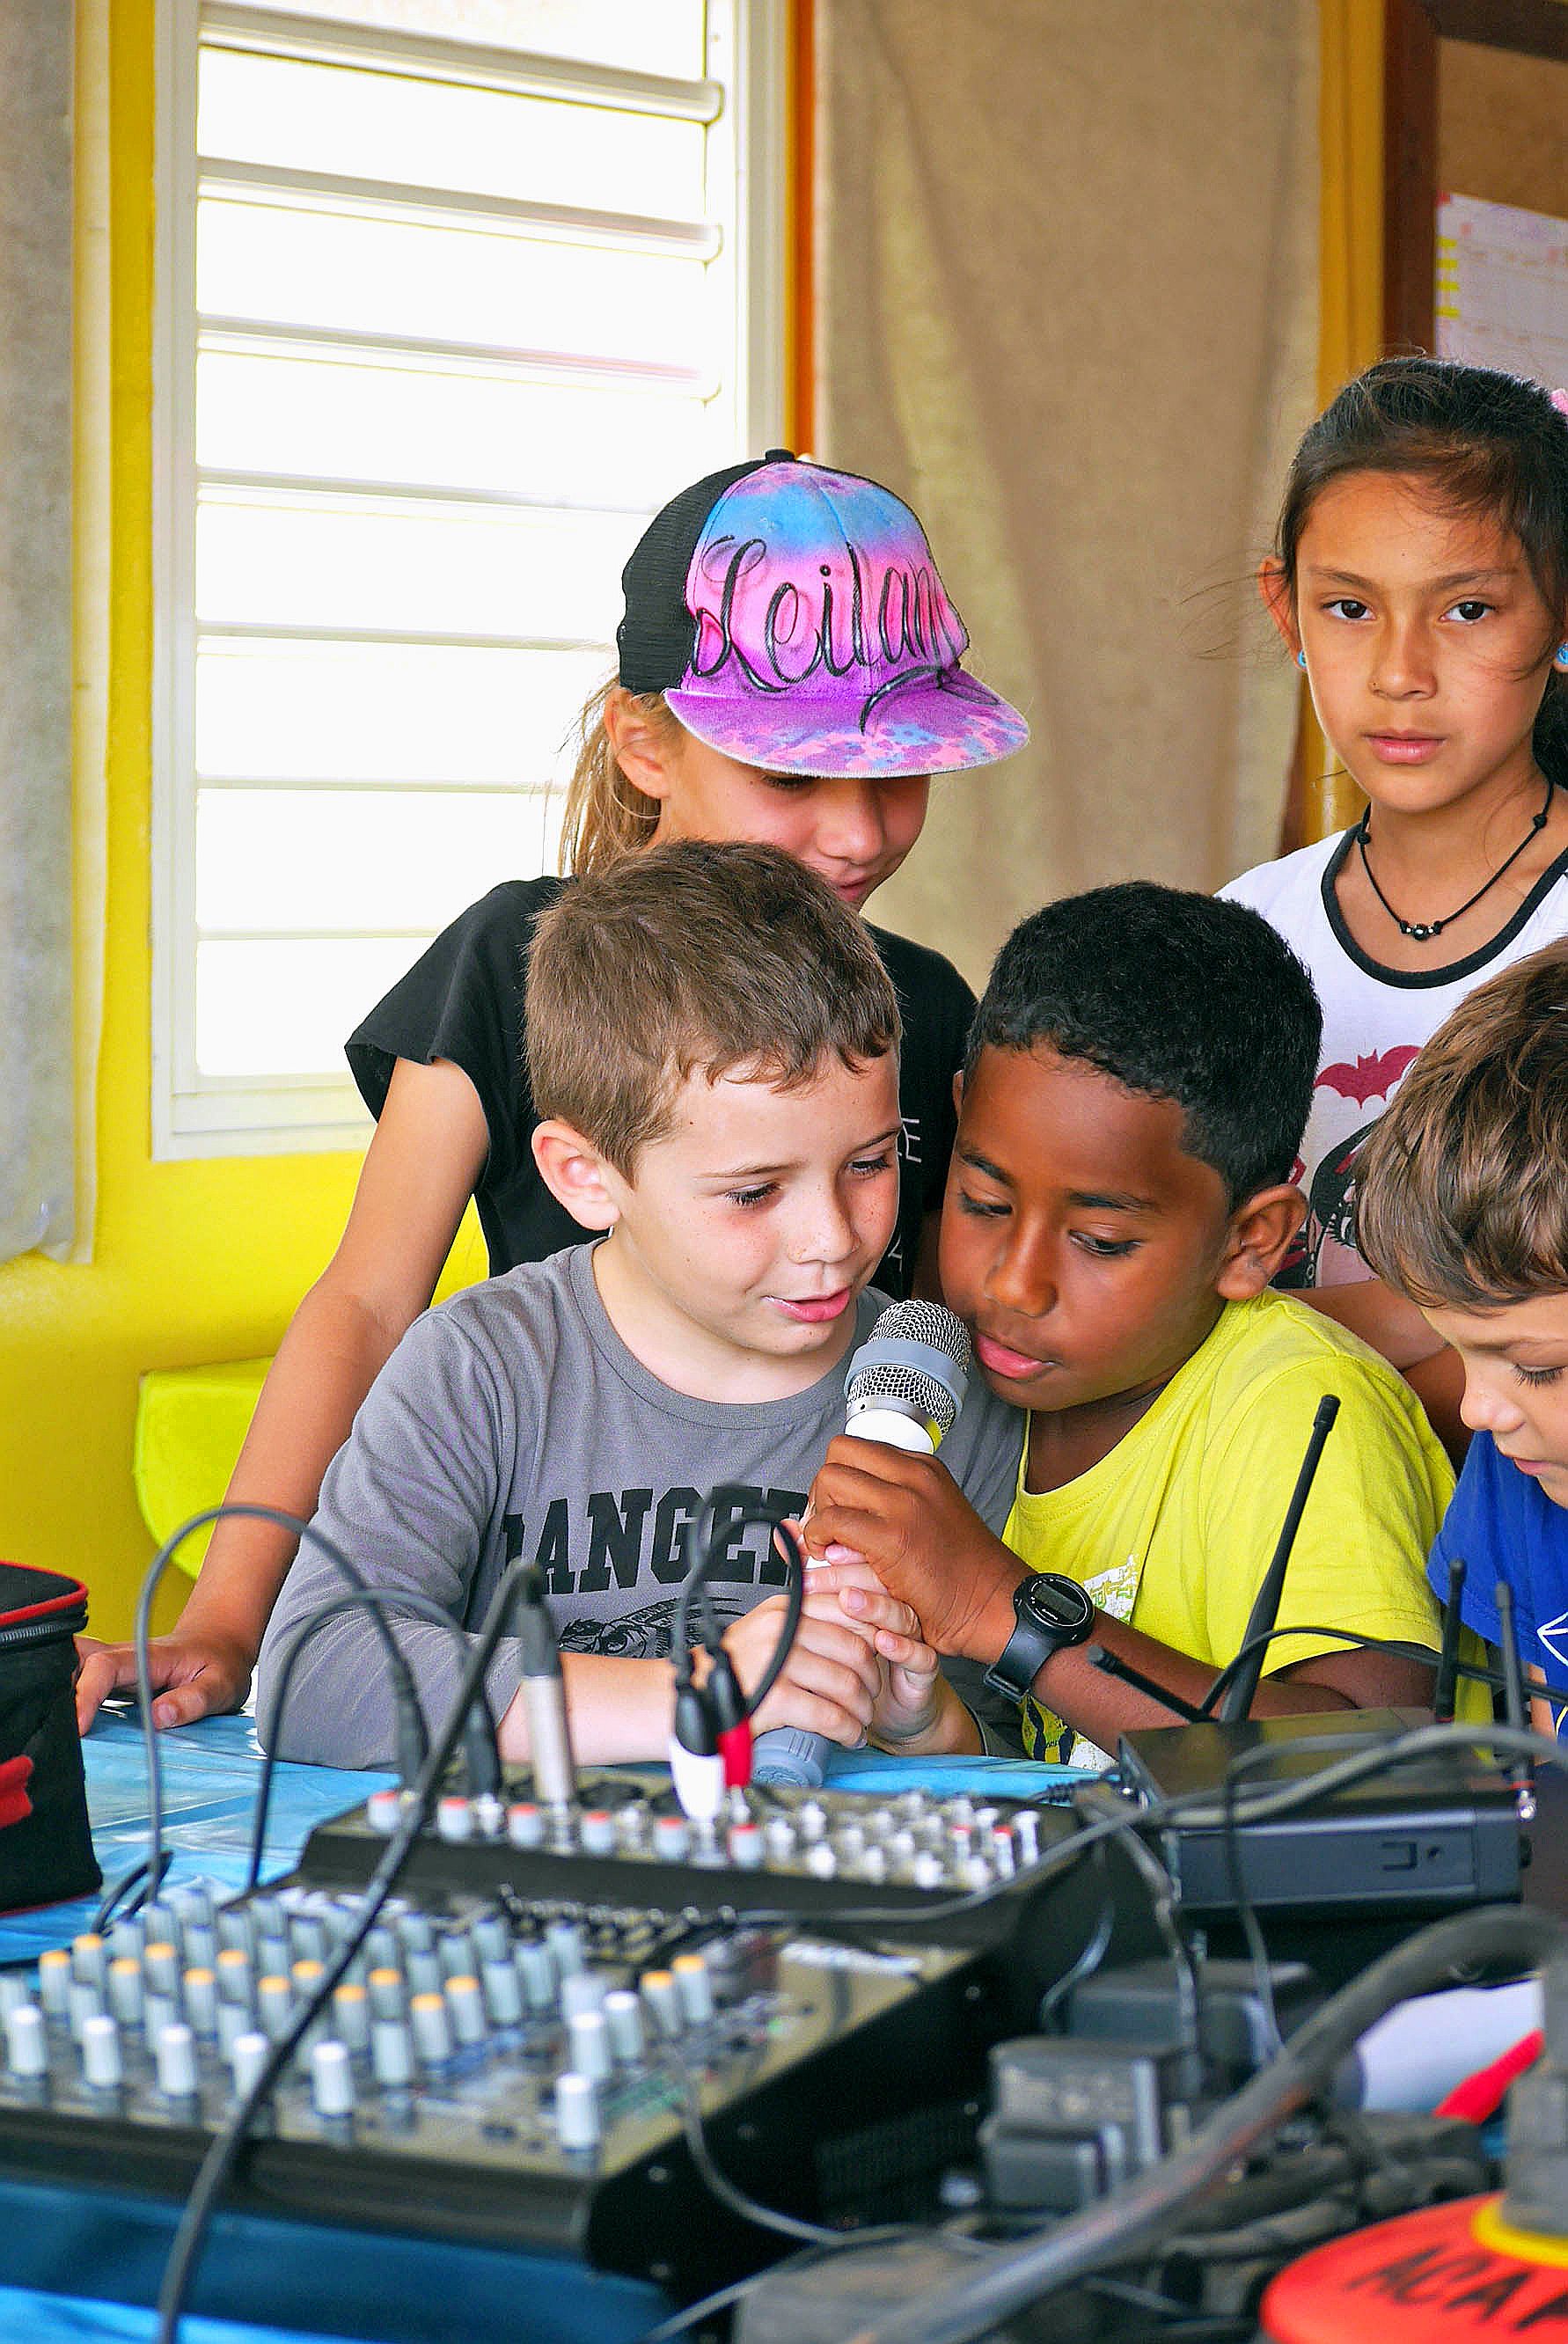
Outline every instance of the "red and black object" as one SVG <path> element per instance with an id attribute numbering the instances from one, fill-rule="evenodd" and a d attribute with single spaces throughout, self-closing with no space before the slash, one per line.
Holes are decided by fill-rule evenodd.
<path id="1" fill-rule="evenodd" d="M 57 1572 L 0 1561 L 0 1912 L 39 1905 L 89 1894 L 102 1884 L 88 1823 L 81 1746 L 75 1712 L 76 1634 L 86 1627 L 87 1596 L 83 1583 Z"/>

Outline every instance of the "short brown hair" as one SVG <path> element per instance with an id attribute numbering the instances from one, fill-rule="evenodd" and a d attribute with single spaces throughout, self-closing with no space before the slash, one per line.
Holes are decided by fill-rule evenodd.
<path id="1" fill-rule="evenodd" d="M 536 924 L 527 972 L 526 1026 L 529 1072 L 537 1112 L 570 1122 L 628 1178 L 639 1148 L 670 1134 L 677 1090 L 694 1069 L 713 1081 L 743 1066 L 785 1090 L 809 1083 L 830 1058 L 858 1067 L 897 1049 L 901 1026 L 895 993 L 865 925 L 818 876 L 780 851 L 762 845 L 683 841 L 629 854 L 572 883 Z"/>
<path id="2" fill-rule="evenodd" d="M 1387 1283 L 1420 1307 L 1485 1310 L 1547 1291 L 1568 1291 L 1568 944 L 1558 944 L 1527 958 L 1470 995 L 1423 1048 L 1367 1145 L 1357 1177 L 1357 1236 L 1362 1256 Z"/>

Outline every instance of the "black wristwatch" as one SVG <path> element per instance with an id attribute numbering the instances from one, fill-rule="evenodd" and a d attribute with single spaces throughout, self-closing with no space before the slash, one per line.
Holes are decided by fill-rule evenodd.
<path id="1" fill-rule="evenodd" d="M 985 1674 L 984 1684 L 1020 1702 L 1028 1693 L 1040 1669 L 1057 1651 L 1084 1643 L 1091 1636 L 1097 1613 L 1095 1605 L 1078 1582 L 1064 1574 L 1031 1571 L 1014 1591 L 1017 1624 L 1001 1654 Z"/>

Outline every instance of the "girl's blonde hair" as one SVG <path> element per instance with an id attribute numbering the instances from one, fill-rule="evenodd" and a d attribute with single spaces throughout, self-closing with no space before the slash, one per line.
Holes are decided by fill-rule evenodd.
<path id="1" fill-rule="evenodd" d="M 579 718 L 579 750 L 564 804 L 558 865 L 562 874 L 585 876 L 628 852 L 642 848 L 652 841 L 661 813 L 660 802 L 632 785 L 622 770 L 603 722 L 609 696 L 620 686 L 612 675 L 590 696 Z M 629 708 L 658 731 L 673 739 L 681 728 L 662 693 L 625 694 Z"/>

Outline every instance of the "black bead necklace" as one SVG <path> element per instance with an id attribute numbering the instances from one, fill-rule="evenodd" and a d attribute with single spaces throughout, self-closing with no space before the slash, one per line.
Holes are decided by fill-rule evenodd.
<path id="1" fill-rule="evenodd" d="M 1449 914 L 1428 923 L 1410 922 L 1401 917 L 1383 893 L 1372 871 L 1367 853 L 1370 837 L 1370 805 L 1364 812 L 1354 832 L 1362 867 L 1377 900 L 1404 936 L 1419 943 L 1434 939 L 1482 899 L 1517 861 L 1548 821 L 1554 783 L 1550 777 L 1546 783 L 1546 795 L 1542 810 L 1533 817 L 1529 831 L 1508 857 L 1468 900 Z"/>

